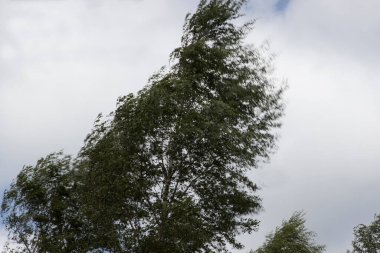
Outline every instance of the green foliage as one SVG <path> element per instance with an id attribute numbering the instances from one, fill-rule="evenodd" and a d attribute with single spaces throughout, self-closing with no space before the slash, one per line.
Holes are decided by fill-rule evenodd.
<path id="1" fill-rule="evenodd" d="M 71 194 L 66 198 L 57 194 L 57 199 L 71 200 L 60 204 L 58 210 L 76 207 L 76 212 L 69 213 L 58 221 L 52 218 L 54 206 L 39 201 L 35 203 L 25 194 L 16 198 L 11 192 L 22 192 L 23 185 L 16 183 L 6 195 L 3 211 L 7 214 L 22 202 L 23 208 L 15 212 L 22 221 L 26 214 L 28 222 L 22 222 L 27 228 L 31 243 L 22 241 L 23 235 L 7 215 L 8 227 L 18 242 L 37 247 L 39 252 L 85 252 L 90 250 L 104 252 L 159 253 L 226 252 L 228 243 L 237 248 L 243 247 L 235 238 L 240 232 L 251 232 L 257 228 L 259 222 L 251 217 L 261 208 L 260 199 L 254 194 L 258 187 L 245 175 L 248 170 L 257 166 L 259 161 L 268 158 L 276 139 L 273 130 L 279 126 L 278 120 L 282 113 L 281 89 L 276 89 L 270 79 L 270 62 L 255 48 L 242 44 L 246 34 L 251 28 L 251 23 L 238 27 L 235 21 L 245 0 L 202 0 L 196 12 L 186 18 L 181 46 L 171 53 L 171 67 L 164 69 L 150 79 L 149 84 L 135 96 L 131 94 L 118 100 L 117 108 L 107 121 L 98 119 L 92 132 L 88 135 L 85 144 L 73 165 L 55 163 L 62 169 L 57 180 L 53 177 L 44 177 L 46 182 L 62 180 L 62 185 Z M 40 166 L 30 169 L 31 183 L 38 182 Z M 71 217 L 80 217 L 81 227 L 72 233 Z M 39 221 L 31 218 L 42 209 L 49 220 Z M 49 238 L 44 240 L 38 227 L 48 227 Z M 78 248 L 70 248 L 69 240 L 72 234 Z M 54 244 L 57 248 L 42 248 Z"/>
<path id="2" fill-rule="evenodd" d="M 5 219 L 4 222 L 9 233 L 11 239 L 20 245 L 15 247 L 7 246 L 6 252 L 72 252 L 77 247 L 81 226 L 81 222 L 78 216 L 78 207 L 74 197 L 75 187 L 72 175 L 72 168 L 71 157 L 65 156 L 61 153 L 55 153 L 49 155 L 45 158 L 39 160 L 35 166 L 27 166 L 22 169 L 17 178 L 8 191 L 5 192 L 2 205 L 2 214 Z"/>
<path id="3" fill-rule="evenodd" d="M 367 225 L 361 224 L 355 227 L 354 230 L 354 235 L 355 237 L 353 243 L 352 241 L 353 249 L 353 253 L 379 253 L 380 251 L 380 215 L 375 215 L 374 220 L 371 224 Z"/>
<path id="4" fill-rule="evenodd" d="M 239 16 L 238 12 L 244 1 L 201 1 L 196 14 L 187 16 L 181 47 L 173 51 L 172 58 L 173 67 L 152 77 L 150 84 L 136 96 L 130 95 L 120 99 L 112 120 L 99 125 L 89 137 L 80 157 L 85 180 L 84 199 L 88 208 L 87 215 L 95 221 L 101 221 L 102 238 L 97 239 L 107 244 L 99 246 L 130 252 L 212 252 L 227 251 L 224 245 L 229 244 L 241 248 L 235 237 L 241 231 L 253 231 L 258 223 L 249 216 L 260 209 L 260 200 L 253 194 L 258 187 L 245 176 L 246 170 L 256 166 L 259 158 L 267 157 L 275 139 L 271 130 L 278 125 L 277 119 L 283 113 L 279 100 L 281 91 L 276 91 L 267 77 L 267 64 L 256 50 L 241 43 L 250 26 L 236 27 L 232 21 Z M 112 240 L 117 235 L 118 241 Z"/>
<path id="5" fill-rule="evenodd" d="M 272 233 L 267 236 L 266 241 L 262 247 L 255 251 L 251 251 L 251 253 L 319 253 L 324 251 L 324 246 L 315 244 L 314 241 L 315 233 L 306 229 L 304 216 L 302 212 L 295 212 L 289 220 L 283 222 L 281 226 L 276 228 L 275 232 Z"/>

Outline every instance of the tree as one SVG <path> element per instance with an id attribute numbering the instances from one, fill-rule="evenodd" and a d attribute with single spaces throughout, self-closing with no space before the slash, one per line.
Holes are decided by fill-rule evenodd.
<path id="1" fill-rule="evenodd" d="M 281 91 L 275 90 L 267 76 L 268 66 L 257 50 L 241 43 L 252 24 L 237 27 L 232 21 L 240 16 L 239 11 L 245 1 L 202 0 L 195 14 L 187 16 L 181 46 L 172 53 L 172 67 L 153 76 L 148 86 L 136 96 L 129 95 L 120 99 L 112 120 L 99 124 L 89 136 L 80 156 L 85 182 L 83 191 L 88 215 L 102 232 L 98 240 L 106 244 L 97 246 L 125 252 L 213 252 L 226 251 L 226 243 L 241 248 L 235 237 L 241 231 L 252 231 L 257 227 L 257 221 L 248 216 L 260 210 L 260 199 L 253 194 L 258 187 L 244 174 L 248 169 L 257 166 L 258 158 L 267 157 L 275 139 L 271 130 L 279 125 L 277 121 L 282 112 L 280 100 Z"/>
<path id="2" fill-rule="evenodd" d="M 354 230 L 354 237 L 355 237 L 352 243 L 353 249 L 353 253 L 379 253 L 380 251 L 380 215 L 375 215 L 374 220 L 371 224 L 367 225 L 361 224 L 355 227 Z"/>
<path id="3" fill-rule="evenodd" d="M 318 253 L 323 252 L 325 247 L 321 245 L 317 245 L 314 241 L 315 233 L 306 229 L 305 224 L 304 214 L 301 212 L 295 212 L 288 221 L 283 221 L 281 226 L 276 228 L 275 232 L 271 233 L 267 236 L 266 241 L 260 248 L 255 251 L 251 251 L 251 253 Z"/>
<path id="4" fill-rule="evenodd" d="M 148 85 L 136 95 L 132 94 L 119 98 L 116 111 L 105 122 L 99 118 L 73 166 L 73 180 L 77 181 L 74 194 L 86 232 L 81 231 L 75 238 L 81 238 L 82 233 L 91 243 L 89 250 L 113 252 L 152 253 L 227 252 L 227 243 L 237 248 L 243 247 L 235 238 L 240 232 L 251 232 L 257 228 L 259 222 L 251 216 L 261 208 L 260 200 L 255 194 L 257 187 L 245 174 L 249 169 L 257 167 L 259 161 L 268 158 L 276 139 L 274 129 L 280 126 L 279 120 L 283 110 L 281 99 L 282 90 L 275 87 L 270 78 L 271 64 L 260 51 L 249 45 L 244 45 L 243 40 L 252 27 L 252 22 L 239 26 L 234 21 L 241 16 L 240 11 L 246 0 L 201 0 L 196 12 L 186 17 L 181 46 L 171 53 L 171 66 L 160 71 L 151 78 Z"/>
<path id="5" fill-rule="evenodd" d="M 7 245 L 6 252 L 73 252 L 73 250 L 78 248 L 79 236 L 82 222 L 78 216 L 78 204 L 75 200 L 75 187 L 72 175 L 72 164 L 70 156 L 65 156 L 61 152 L 48 155 L 46 158 L 41 158 L 35 166 L 27 166 L 23 168 L 10 188 L 5 192 L 2 205 L 2 213 L 6 227 L 12 240 L 20 245 L 14 247 L 10 244 Z"/>

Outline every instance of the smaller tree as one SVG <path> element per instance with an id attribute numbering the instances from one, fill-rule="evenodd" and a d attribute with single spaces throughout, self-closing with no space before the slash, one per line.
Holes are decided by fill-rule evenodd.
<path id="1" fill-rule="evenodd" d="M 380 215 L 375 215 L 374 217 L 374 221 L 369 225 L 360 224 L 354 228 L 354 235 L 355 237 L 352 243 L 353 249 L 353 253 L 380 253 Z"/>
<path id="2" fill-rule="evenodd" d="M 325 246 L 316 244 L 314 241 L 315 233 L 306 229 L 305 225 L 304 212 L 295 212 L 288 221 L 283 221 L 281 226 L 276 228 L 276 230 L 268 235 L 267 235 L 265 243 L 260 248 L 255 251 L 251 251 L 251 253 L 319 253 L 324 251 Z"/>
<path id="3" fill-rule="evenodd" d="M 10 187 L 5 193 L 2 201 L 1 212 L 5 225 L 9 233 L 10 240 L 5 247 L 5 252 L 29 253 L 46 252 L 73 252 L 74 248 L 78 249 L 78 242 L 81 238 L 82 222 L 78 215 L 78 205 L 75 199 L 74 191 L 75 183 L 72 179 L 72 161 L 70 156 L 66 156 L 60 152 L 48 155 L 46 158 L 41 158 L 35 166 L 28 166 L 24 167 Z M 17 243 L 14 247 L 11 242 Z"/>

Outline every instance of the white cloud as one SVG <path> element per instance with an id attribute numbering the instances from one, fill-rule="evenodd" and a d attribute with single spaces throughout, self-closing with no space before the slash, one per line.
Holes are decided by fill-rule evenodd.
<path id="1" fill-rule="evenodd" d="M 302 209 L 306 211 L 309 227 L 319 233 L 319 242 L 327 244 L 327 252 L 343 252 L 350 247 L 353 227 L 360 223 L 368 223 L 380 208 L 376 196 L 380 188 L 376 180 L 380 175 L 378 158 L 380 154 L 378 147 L 380 119 L 380 103 L 377 97 L 380 78 L 377 72 L 378 61 L 376 54 L 380 40 L 378 32 L 380 21 L 376 11 L 380 6 L 379 1 L 349 1 L 311 1 L 291 0 L 286 13 L 269 15 L 258 21 L 256 32 L 257 41 L 267 36 L 271 41 L 272 49 L 278 53 L 277 64 L 277 76 L 286 77 L 290 86 L 286 96 L 288 103 L 278 152 L 273 158 L 272 163 L 255 175 L 263 187 L 262 193 L 265 210 L 259 217 L 262 221 L 261 231 L 255 240 L 246 239 L 253 249 L 264 240 L 264 234 L 272 230 L 294 211 Z"/>
<path id="2" fill-rule="evenodd" d="M 79 1 L 67 0 L 65 1 L 4 1 L 0 2 L 2 12 L 7 15 L 2 16 L 0 51 L 0 66 L 4 66 L 0 86 L 0 116 L 2 123 L 0 129 L 0 164 L 2 168 L 1 184 L 8 183 L 24 163 L 32 163 L 39 157 L 62 148 L 74 154 L 80 147 L 96 116 L 100 112 L 107 113 L 114 109 L 116 98 L 130 92 L 135 92 L 145 85 L 149 76 L 163 65 L 168 63 L 168 55 L 179 43 L 184 16 L 195 4 L 164 0 L 152 1 Z"/>

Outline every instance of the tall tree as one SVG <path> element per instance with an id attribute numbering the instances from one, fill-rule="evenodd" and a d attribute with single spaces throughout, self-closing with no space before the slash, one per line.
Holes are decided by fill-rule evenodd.
<path id="1" fill-rule="evenodd" d="M 355 227 L 354 230 L 354 237 L 355 237 L 352 243 L 353 249 L 353 253 L 380 253 L 380 215 L 375 215 L 374 220 L 371 224 L 367 225 L 361 224 Z"/>
<path id="2" fill-rule="evenodd" d="M 202 0 L 196 12 L 186 18 L 181 47 L 174 50 L 171 57 L 172 67 L 152 77 L 148 86 L 136 96 L 131 94 L 120 99 L 117 108 L 110 121 L 99 124 L 89 136 L 80 156 L 85 182 L 83 199 L 89 215 L 97 224 L 102 236 L 96 241 L 105 242 L 102 246 L 116 251 L 137 252 L 214 252 L 227 251 L 226 243 L 238 248 L 243 247 L 235 239 L 237 233 L 254 230 L 259 223 L 250 216 L 260 209 L 260 200 L 254 193 L 258 187 L 245 175 L 247 170 L 256 166 L 259 159 L 266 158 L 274 144 L 275 137 L 272 130 L 279 125 L 278 120 L 282 112 L 281 90 L 276 90 L 268 77 L 269 65 L 255 48 L 242 44 L 246 34 L 251 28 L 251 23 L 238 27 L 233 21 L 240 16 L 239 11 L 245 1 L 217 0 Z"/>
<path id="3" fill-rule="evenodd" d="M 323 252 L 325 247 L 321 245 L 317 245 L 314 241 L 315 233 L 306 229 L 304 216 L 302 212 L 295 212 L 289 220 L 283 222 L 281 226 L 276 228 L 276 230 L 268 235 L 265 242 L 262 247 L 261 247 L 255 251 L 251 251 L 251 253 L 319 253 Z"/>
<path id="4" fill-rule="evenodd" d="M 228 243 L 237 248 L 243 247 L 235 238 L 240 232 L 251 232 L 257 228 L 258 222 L 251 216 L 261 208 L 260 200 L 255 194 L 257 187 L 247 176 L 247 171 L 258 166 L 259 161 L 268 158 L 276 139 L 274 129 L 280 126 L 279 119 L 283 111 L 281 99 L 282 90 L 275 87 L 270 78 L 271 63 L 255 47 L 243 44 L 246 34 L 252 29 L 252 22 L 238 27 L 236 20 L 241 16 L 240 11 L 246 0 L 201 0 L 195 13 L 186 17 L 181 44 L 171 55 L 171 66 L 154 75 L 147 86 L 136 95 L 128 95 L 118 100 L 117 108 L 106 121 L 98 120 L 95 125 L 73 166 L 72 180 L 75 184 L 73 196 L 79 208 L 77 214 L 81 216 L 82 228 L 75 237 L 91 243 L 86 249 L 103 252 L 160 253 L 215 252 L 227 252 Z"/>

